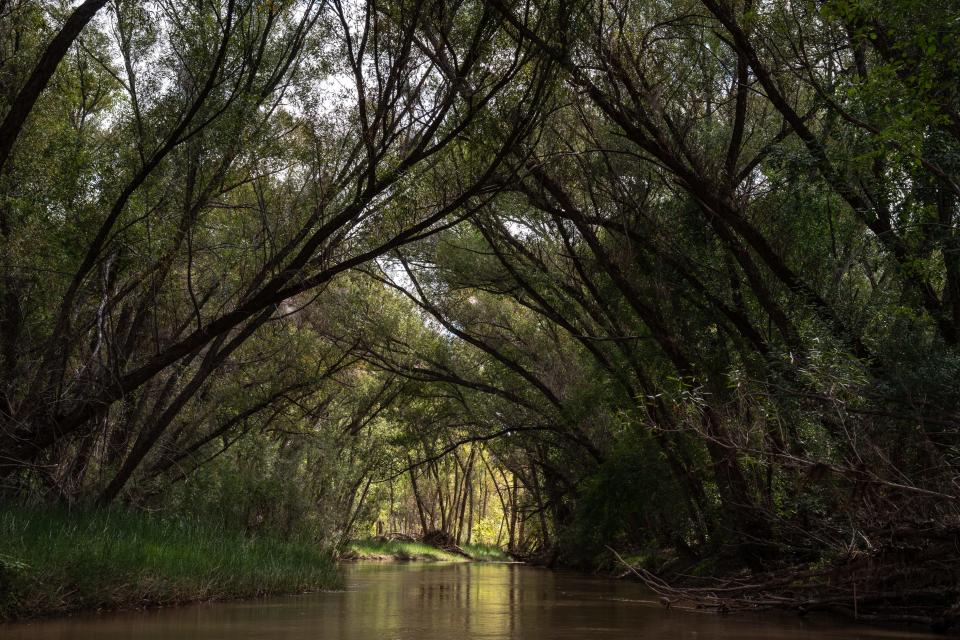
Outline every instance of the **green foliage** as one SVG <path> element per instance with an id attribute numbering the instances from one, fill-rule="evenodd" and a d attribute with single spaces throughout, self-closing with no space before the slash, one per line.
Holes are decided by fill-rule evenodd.
<path id="1" fill-rule="evenodd" d="M 955 2 L 832 0 L 824 2 L 546 1 L 506 19 L 507 3 L 386 0 L 377 3 L 239 2 L 227 17 L 221 4 L 170 0 L 159 14 L 153 4 L 117 0 L 85 28 L 29 115 L 0 179 L 0 476 L 13 495 L 69 504 L 118 502 L 198 521 L 213 511 L 222 530 L 335 546 L 363 534 L 430 532 L 586 566 L 614 544 L 651 566 L 680 555 L 708 557 L 699 570 L 838 558 L 858 545 L 870 551 L 908 523 L 955 522 L 960 430 L 960 19 Z M 0 115 L 6 112 L 65 11 L 22 2 L 0 28 Z M 354 542 L 352 555 L 430 556 L 429 548 L 377 540 Z M 0 586 L 25 579 L 33 563 L 0 554 Z"/>
<path id="2" fill-rule="evenodd" d="M 242 532 L 197 520 L 167 518 L 122 511 L 75 511 L 23 508 L 8 505 L 0 509 L 0 555 L 2 559 L 3 587 L 0 591 L 0 619 L 58 614 L 87 609 L 130 608 L 198 600 L 256 596 L 340 587 L 340 578 L 330 552 L 314 544 L 285 542 L 271 536 L 244 536 Z"/>
<path id="3" fill-rule="evenodd" d="M 502 562 L 509 561 L 510 557 L 499 546 L 488 544 L 463 544 L 462 548 L 474 561 L 487 562 Z"/>
<path id="4" fill-rule="evenodd" d="M 412 560 L 431 561 L 462 562 L 468 560 L 462 556 L 444 551 L 425 543 L 412 541 L 371 539 L 352 540 L 348 545 L 342 557 L 347 559 L 366 560 L 395 560 L 408 561 Z"/>
<path id="5" fill-rule="evenodd" d="M 664 460 L 649 436 L 635 434 L 621 440 L 596 472 L 584 480 L 577 498 L 574 524 L 567 530 L 561 532 L 561 550 L 567 560 L 582 566 L 590 566 L 607 554 L 606 547 L 612 545 L 627 549 L 645 549 L 671 545 L 684 538 L 691 529 L 684 510 L 677 505 L 685 499 L 683 492 L 674 483 Z"/>

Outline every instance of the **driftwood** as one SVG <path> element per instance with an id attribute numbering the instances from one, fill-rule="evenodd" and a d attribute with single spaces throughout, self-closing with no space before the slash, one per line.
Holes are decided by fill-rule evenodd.
<path id="1" fill-rule="evenodd" d="M 461 548 L 456 542 L 455 538 L 448 533 L 440 530 L 433 530 L 425 533 L 421 540 L 425 543 L 447 552 L 467 558 L 472 560 L 472 557 Z"/>
<path id="2" fill-rule="evenodd" d="M 941 632 L 960 628 L 960 529 L 942 529 L 904 528 L 886 532 L 887 545 L 864 552 L 856 552 L 816 566 L 788 566 L 767 572 L 720 578 L 702 578 L 677 574 L 667 579 L 643 568 L 630 565 L 614 549 L 608 548 L 625 568 L 655 593 L 663 606 L 726 613 L 777 609 L 795 611 L 802 615 L 817 611 L 834 613 L 858 621 L 872 623 L 919 623 Z"/>

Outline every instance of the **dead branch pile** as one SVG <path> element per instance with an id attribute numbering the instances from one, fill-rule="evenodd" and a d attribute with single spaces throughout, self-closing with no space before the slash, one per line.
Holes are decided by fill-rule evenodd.
<path id="1" fill-rule="evenodd" d="M 746 574 L 722 578 L 701 578 L 681 574 L 666 578 L 629 564 L 615 551 L 610 549 L 624 566 L 658 595 L 662 605 L 713 610 L 720 613 L 777 609 L 797 611 L 801 615 L 818 611 L 834 613 L 857 621 L 875 623 L 912 623 L 925 625 L 938 632 L 960 628 L 960 527 L 929 524 L 925 526 L 911 526 L 871 533 L 872 549 L 848 553 L 830 562 L 781 568 L 769 572 Z"/>
<path id="2" fill-rule="evenodd" d="M 422 542 L 430 545 L 452 554 L 459 555 L 466 558 L 472 558 L 457 543 L 454 537 L 450 534 L 441 530 L 434 530 L 426 532 L 423 536 Z"/>

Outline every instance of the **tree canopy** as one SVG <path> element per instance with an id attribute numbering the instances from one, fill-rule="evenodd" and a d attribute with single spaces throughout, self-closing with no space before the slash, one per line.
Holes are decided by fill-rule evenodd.
<path id="1" fill-rule="evenodd" d="M 329 542 L 387 518 L 389 527 L 480 538 L 568 564 L 595 565 L 611 546 L 644 554 L 762 571 L 781 566 L 846 567 L 832 589 L 899 593 L 862 605 L 904 617 L 956 615 L 956 542 L 960 512 L 960 11 L 951 3 L 861 0 L 454 0 L 87 0 L 83 2 L 0 0 L 0 482 L 8 495 L 50 501 L 205 509 L 216 504 L 242 525 L 304 529 Z"/>

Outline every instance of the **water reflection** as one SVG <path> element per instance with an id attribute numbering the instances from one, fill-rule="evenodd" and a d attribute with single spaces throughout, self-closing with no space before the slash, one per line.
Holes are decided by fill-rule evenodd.
<path id="1" fill-rule="evenodd" d="M 788 640 L 835 638 L 861 639 L 937 637 L 900 631 L 871 630 L 819 620 L 800 620 L 793 616 L 745 616 L 729 617 L 665 610 L 649 602 L 650 596 L 638 585 L 516 565 L 476 564 L 388 564 L 363 563 L 346 566 L 349 587 L 345 592 L 314 594 L 251 602 L 208 604 L 147 612 L 92 616 L 24 625 L 0 626 L 0 638 L 7 640 L 179 639 L 188 640 L 441 640 L 503 639 L 550 640 L 595 638 L 612 639 L 685 639 L 712 640 L 755 639 Z"/>

